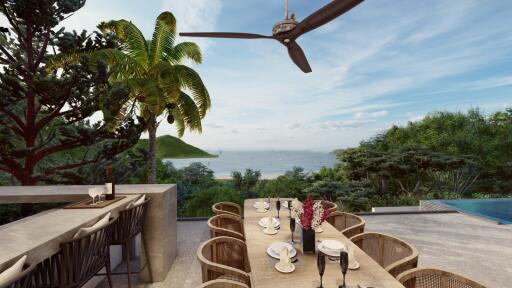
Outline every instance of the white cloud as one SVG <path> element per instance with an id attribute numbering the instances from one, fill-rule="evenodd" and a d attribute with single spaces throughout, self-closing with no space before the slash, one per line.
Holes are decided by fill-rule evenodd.
<path id="1" fill-rule="evenodd" d="M 170 11 L 177 17 L 177 26 L 178 32 L 211 32 L 215 31 L 216 25 L 222 9 L 222 5 L 221 0 L 176 0 L 170 1 L 166 0 L 162 2 L 162 10 L 166 11 Z M 210 40 L 205 38 L 181 38 L 181 41 L 191 41 L 197 43 L 205 51 L 210 44 Z"/>
<path id="2" fill-rule="evenodd" d="M 358 119 L 374 118 L 378 118 L 386 116 L 390 113 L 389 112 L 385 110 L 381 110 L 383 111 L 367 112 L 359 112 L 355 114 L 355 118 Z"/>

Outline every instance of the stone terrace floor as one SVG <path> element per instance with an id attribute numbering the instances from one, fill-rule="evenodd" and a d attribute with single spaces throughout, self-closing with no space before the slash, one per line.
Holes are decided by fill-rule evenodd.
<path id="1" fill-rule="evenodd" d="M 512 287 L 512 225 L 499 225 L 460 214 L 425 214 L 407 215 L 365 216 L 367 231 L 381 232 L 399 237 L 415 246 L 420 252 L 419 267 L 435 267 L 465 275 L 478 281 L 490 288 L 499 288 Z M 208 230 L 205 221 L 178 222 L 178 257 L 164 282 L 147 285 L 134 285 L 134 287 L 155 287 L 194 288 L 201 283 L 200 267 L 196 259 L 196 250 L 200 243 L 209 238 Z M 126 276 L 114 276 L 114 287 L 126 287 Z M 108 287 L 104 281 L 100 287 Z"/>

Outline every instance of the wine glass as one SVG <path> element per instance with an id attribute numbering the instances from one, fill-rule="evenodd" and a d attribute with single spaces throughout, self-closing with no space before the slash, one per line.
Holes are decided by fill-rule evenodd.
<path id="1" fill-rule="evenodd" d="M 343 276 L 343 284 L 338 287 L 341 288 L 346 288 L 345 279 L 349 264 L 349 256 L 347 252 L 345 251 L 341 251 L 340 254 L 340 265 Z"/>
<path id="2" fill-rule="evenodd" d="M 104 197 L 103 197 L 106 193 L 105 187 L 100 187 L 96 188 L 98 189 L 98 203 L 102 203 Z"/>
<path id="3" fill-rule="evenodd" d="M 296 221 L 295 218 L 291 218 L 289 222 L 291 231 L 292 233 L 291 232 L 292 239 L 291 241 L 292 245 L 295 243 L 293 239 L 295 229 L 296 225 Z"/>
<path id="4" fill-rule="evenodd" d="M 325 269 L 325 254 L 321 253 L 323 252 L 318 252 L 317 262 L 317 266 L 320 277 L 320 286 L 317 288 L 323 288 L 323 276 Z"/>
<path id="5" fill-rule="evenodd" d="M 281 206 L 281 200 L 280 202 L 279 197 L 277 201 L 276 201 L 277 217 L 279 220 L 280 216 L 279 214 Z"/>
<path id="6" fill-rule="evenodd" d="M 288 219 L 291 219 L 292 205 L 293 202 L 290 200 L 289 199 L 287 206 L 289 210 L 289 214 Z"/>
<path id="7" fill-rule="evenodd" d="M 88 191 L 88 195 L 92 198 L 92 202 L 91 205 L 96 205 L 95 201 L 96 193 L 95 189 L 93 188 L 89 188 Z"/>

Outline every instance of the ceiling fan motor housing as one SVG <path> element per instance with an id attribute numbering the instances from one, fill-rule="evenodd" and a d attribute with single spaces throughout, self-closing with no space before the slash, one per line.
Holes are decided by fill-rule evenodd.
<path id="1" fill-rule="evenodd" d="M 284 20 L 277 23 L 275 25 L 273 28 L 272 32 L 274 36 L 291 31 L 292 30 L 299 24 L 296 20 L 290 19 L 286 19 L 288 20 Z"/>

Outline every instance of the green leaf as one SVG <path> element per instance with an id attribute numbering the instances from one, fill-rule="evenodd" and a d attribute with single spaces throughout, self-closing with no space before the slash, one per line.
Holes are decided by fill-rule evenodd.
<path id="1" fill-rule="evenodd" d="M 174 16 L 171 12 L 162 12 L 158 17 L 156 21 L 155 28 L 151 43 L 150 58 L 151 65 L 156 64 L 164 58 L 164 51 L 170 50 L 173 48 L 176 31 L 176 20 Z"/>

